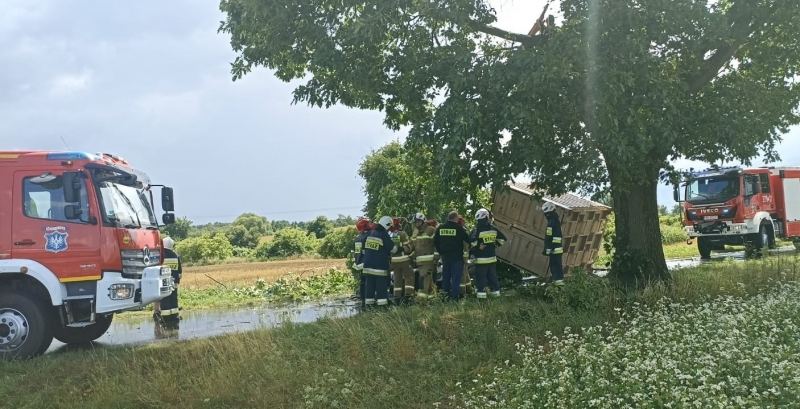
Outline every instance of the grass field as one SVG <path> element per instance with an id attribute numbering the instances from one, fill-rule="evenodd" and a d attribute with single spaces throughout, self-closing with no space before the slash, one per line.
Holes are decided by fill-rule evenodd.
<path id="1" fill-rule="evenodd" d="M 303 276 L 308 276 L 326 273 L 332 268 L 345 269 L 345 259 L 307 259 L 296 260 L 261 262 L 239 263 L 186 267 L 181 282 L 181 288 L 187 291 L 204 290 L 223 286 L 246 286 L 253 285 L 259 277 L 271 283 L 290 272 Z"/>
<path id="2" fill-rule="evenodd" d="M 566 291 L 523 290 L 483 304 L 473 299 L 459 305 L 437 304 L 426 307 L 405 307 L 335 319 L 202 340 L 80 352 L 44 357 L 30 362 L 0 363 L 0 395 L 5 406 L 19 408 L 122 408 L 133 407 L 166 408 L 200 407 L 219 408 L 252 407 L 289 408 L 395 408 L 466 407 L 456 402 L 474 402 L 467 407 L 486 407 L 481 399 L 499 399 L 505 396 L 563 396 L 560 407 L 589 407 L 589 402 L 609 394 L 623 400 L 619 405 L 599 399 L 599 407 L 641 406 L 631 400 L 651 397 L 663 403 L 666 395 L 682 391 L 688 397 L 704 402 L 717 391 L 692 373 L 694 381 L 667 370 L 655 373 L 670 387 L 650 389 L 645 371 L 649 348 L 670 354 L 669 368 L 688 370 L 713 359 L 714 366 L 701 368 L 703 377 L 717 381 L 722 373 L 730 386 L 722 392 L 738 396 L 751 406 L 774 406 L 797 398 L 799 388 L 792 388 L 798 353 L 796 337 L 786 332 L 798 326 L 795 305 L 780 298 L 754 304 L 769 306 L 770 310 L 735 306 L 746 302 L 728 301 L 734 315 L 717 321 L 715 310 L 704 303 L 712 297 L 729 296 L 733 301 L 772 291 L 782 283 L 800 279 L 800 258 L 776 257 L 761 261 L 721 262 L 675 272 L 672 288 L 660 286 L 625 295 L 607 286 L 604 280 L 581 275 L 568 279 Z M 609 335 L 617 328 L 629 328 L 619 313 L 633 314 L 645 306 L 660 309 L 658 301 L 665 296 L 674 303 L 696 303 L 697 307 L 666 306 L 661 315 L 646 315 L 641 319 L 660 319 L 654 328 L 677 329 L 693 344 L 667 343 L 659 338 L 646 338 L 648 328 L 637 327 L 636 344 L 615 343 L 616 348 L 595 356 L 589 352 L 601 347 L 584 340 L 593 349 L 577 348 L 585 328 L 602 326 Z M 699 343 L 718 345 L 737 339 L 734 331 L 721 328 L 738 322 L 747 336 L 736 351 L 748 350 L 748 355 L 719 353 L 709 349 L 699 356 L 683 349 Z M 561 351 L 544 369 L 532 365 L 525 345 L 540 345 L 544 354 Z M 581 382 L 577 371 L 590 370 L 572 357 L 594 356 L 591 368 L 603 368 L 597 382 Z M 550 335 L 561 336 L 567 327 L 579 335 L 570 336 L 573 353 Z M 695 309 L 699 315 L 684 327 L 680 317 Z M 759 344 L 772 345 L 784 341 L 786 346 L 769 352 Z M 776 332 L 763 324 L 775 321 L 786 325 Z M 570 396 L 559 395 L 559 379 L 564 376 L 561 386 L 575 393 Z M 753 391 L 735 386 L 754 381 Z M 626 387 L 615 396 L 614 384 Z M 526 378 L 525 370 L 538 374 L 536 378 Z M 636 377 L 628 376 L 628 369 L 638 371 Z M 782 393 L 778 398 L 769 389 Z"/>

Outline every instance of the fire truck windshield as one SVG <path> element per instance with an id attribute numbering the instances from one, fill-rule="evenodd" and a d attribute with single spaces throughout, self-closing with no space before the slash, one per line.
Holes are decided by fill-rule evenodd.
<path id="1" fill-rule="evenodd" d="M 693 204 L 712 203 L 720 203 L 725 202 L 739 195 L 740 189 L 740 178 L 736 175 L 721 175 L 711 177 L 694 179 L 688 183 L 686 195 L 686 201 Z"/>
<path id="2" fill-rule="evenodd" d="M 111 223 L 115 223 L 127 228 L 157 228 L 157 223 L 146 196 L 136 188 L 109 181 L 106 181 L 98 183 L 100 197 L 104 210 L 104 220 Z"/>

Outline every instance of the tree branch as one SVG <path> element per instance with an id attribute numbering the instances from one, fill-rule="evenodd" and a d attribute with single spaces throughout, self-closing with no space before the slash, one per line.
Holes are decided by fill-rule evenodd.
<path id="1" fill-rule="evenodd" d="M 701 70 L 700 72 L 688 79 L 689 91 L 692 94 L 699 92 L 704 86 L 716 77 L 722 67 L 732 58 L 736 51 L 740 48 L 741 44 L 726 44 L 725 46 L 719 47 L 713 55 L 708 61 L 706 67 Z"/>
<path id="2" fill-rule="evenodd" d="M 474 30 L 482 33 L 491 35 L 511 41 L 522 43 L 524 45 L 534 47 L 540 44 L 542 39 L 541 37 L 534 37 L 526 35 L 514 33 L 507 31 L 481 23 L 473 21 L 468 21 L 468 26 Z"/>
<path id="3" fill-rule="evenodd" d="M 757 28 L 771 17 L 776 12 L 777 8 L 773 7 L 763 18 L 751 17 L 753 15 L 752 10 L 747 10 L 745 6 L 751 4 L 741 0 L 734 3 L 729 12 L 732 21 L 731 28 L 730 39 L 720 44 L 715 48 L 707 51 L 714 51 L 712 57 L 708 59 L 704 68 L 694 75 L 687 78 L 690 93 L 694 94 L 698 92 L 707 84 L 716 77 L 720 70 L 726 63 L 732 59 L 735 54 L 747 41 L 748 37 L 754 33 Z"/>

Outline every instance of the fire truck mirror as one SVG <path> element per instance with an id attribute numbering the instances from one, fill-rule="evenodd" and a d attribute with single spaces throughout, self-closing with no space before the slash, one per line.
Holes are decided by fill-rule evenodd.
<path id="1" fill-rule="evenodd" d="M 80 199 L 80 192 L 81 186 L 79 181 L 80 173 L 76 172 L 65 172 L 63 175 L 63 185 L 64 201 L 67 203 L 78 203 Z"/>
<path id="2" fill-rule="evenodd" d="M 164 225 L 170 225 L 175 223 L 175 214 L 173 213 L 164 213 L 162 217 L 162 221 Z"/>
<path id="3" fill-rule="evenodd" d="M 77 205 L 66 205 L 64 208 L 65 215 L 66 219 L 70 220 L 74 220 L 79 219 L 82 214 L 82 209 Z"/>
<path id="4" fill-rule="evenodd" d="M 679 189 L 678 185 L 673 185 L 673 198 L 675 202 L 680 202 L 680 198 Z"/>
<path id="5" fill-rule="evenodd" d="M 170 187 L 163 187 L 161 192 L 162 210 L 168 212 L 174 211 L 174 202 L 173 189 Z"/>

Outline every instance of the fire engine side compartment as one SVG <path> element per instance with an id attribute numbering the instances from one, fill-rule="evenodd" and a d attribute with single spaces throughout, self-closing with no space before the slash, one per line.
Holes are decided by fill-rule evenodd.
<path id="1" fill-rule="evenodd" d="M 790 170 L 784 169 L 779 171 L 781 179 L 781 201 L 778 205 L 784 208 L 784 229 L 786 237 L 795 237 L 800 236 L 800 170 Z"/>
<path id="2" fill-rule="evenodd" d="M 12 192 L 11 184 L 12 180 L 9 169 L 0 167 L 0 260 L 11 258 L 11 211 L 10 207 L 2 204 L 10 204 L 12 200 L 11 196 Z"/>

